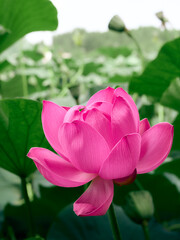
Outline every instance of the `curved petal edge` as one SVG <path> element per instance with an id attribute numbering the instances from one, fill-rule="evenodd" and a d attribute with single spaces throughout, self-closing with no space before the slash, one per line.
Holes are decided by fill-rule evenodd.
<path id="1" fill-rule="evenodd" d="M 114 191 L 114 185 L 112 180 L 104 180 L 99 177 L 97 177 L 97 178 L 93 180 L 89 187 L 87 189 L 74 204 L 73 207 L 75 213 L 79 216 L 98 216 L 106 214 L 107 211 L 113 199 Z"/>

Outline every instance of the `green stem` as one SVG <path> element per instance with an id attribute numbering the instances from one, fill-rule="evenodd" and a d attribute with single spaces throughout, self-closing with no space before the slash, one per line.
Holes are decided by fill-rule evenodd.
<path id="1" fill-rule="evenodd" d="M 139 180 L 135 179 L 137 180 L 134 181 L 139 190 L 144 190 L 143 186 L 142 185 Z"/>
<path id="2" fill-rule="evenodd" d="M 25 75 L 23 73 L 22 78 L 23 92 L 23 96 L 26 97 L 28 96 L 28 92 L 27 79 Z"/>
<path id="3" fill-rule="evenodd" d="M 13 230 L 12 227 L 9 226 L 7 230 L 9 238 L 11 239 L 9 240 L 16 240 L 16 238 Z"/>
<path id="4" fill-rule="evenodd" d="M 145 63 L 143 54 L 139 44 L 132 34 L 128 31 L 130 30 L 126 30 L 126 34 L 132 39 L 137 48 L 140 59 L 141 59 L 142 65 L 144 68 L 144 63 Z"/>
<path id="5" fill-rule="evenodd" d="M 111 225 L 112 230 L 114 239 L 117 240 L 121 240 L 121 237 L 117 221 L 115 214 L 114 208 L 113 206 L 113 202 L 110 206 L 109 210 L 108 211 L 109 220 Z"/>
<path id="6" fill-rule="evenodd" d="M 164 107 L 161 105 L 159 105 L 158 113 L 159 121 L 159 122 L 163 122 L 164 120 Z"/>
<path id="7" fill-rule="evenodd" d="M 27 210 L 28 223 L 29 227 L 29 232 L 30 236 L 33 236 L 34 234 L 34 229 L 33 218 L 31 209 L 31 205 L 28 194 L 27 187 L 26 179 L 23 177 L 21 177 L 21 181 L 22 191 L 26 206 Z"/>
<path id="8" fill-rule="evenodd" d="M 142 223 L 143 233 L 144 231 L 145 240 L 150 240 L 149 231 L 148 227 L 148 223 L 145 219 Z"/>
<path id="9" fill-rule="evenodd" d="M 25 97 L 29 96 L 28 95 L 28 83 L 27 78 L 24 71 L 25 69 L 25 67 L 23 57 L 23 53 L 21 53 L 20 60 L 20 68 L 22 72 L 21 76 L 22 80 L 23 95 Z"/>

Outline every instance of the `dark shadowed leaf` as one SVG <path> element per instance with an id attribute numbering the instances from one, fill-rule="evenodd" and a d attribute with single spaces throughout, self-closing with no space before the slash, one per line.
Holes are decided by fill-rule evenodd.
<path id="1" fill-rule="evenodd" d="M 163 164 L 159 167 L 157 168 L 156 173 L 170 173 L 175 174 L 179 179 L 180 177 L 180 170 L 179 172 L 180 166 L 180 159 L 175 159 L 173 160 L 172 160 L 168 162 Z"/>
<path id="2" fill-rule="evenodd" d="M 31 206 L 36 233 L 41 236 L 45 237 L 50 226 L 54 220 L 58 212 L 71 203 L 72 203 L 81 195 L 83 191 L 83 187 L 73 188 L 50 187 L 48 188 L 40 186 L 40 198 L 36 198 L 31 202 Z M 28 231 L 28 222 L 26 212 L 26 206 L 23 204 L 19 206 L 12 205 L 8 204 L 6 207 L 4 212 L 5 216 L 5 220 L 6 224 L 11 226 L 14 231 L 17 238 L 19 239 L 20 236 L 23 236 L 25 238 Z"/>
<path id="3" fill-rule="evenodd" d="M 47 240 L 57 240 L 61 239 L 66 240 L 93 240 L 91 239 L 98 240 L 105 240 L 103 239 L 113 240 L 113 238 L 107 214 L 105 216 L 89 217 L 79 217 L 75 215 L 73 211 L 72 206 L 68 206 L 58 215 L 58 219 L 54 223 L 51 228 L 47 237 Z M 141 226 L 131 221 L 125 214 L 122 208 L 116 206 L 115 209 L 118 222 L 121 234 L 123 239 L 128 240 L 144 240 L 143 232 Z M 180 236 L 180 233 L 172 232 L 168 232 L 164 230 L 160 224 L 158 224 L 152 219 L 149 224 L 150 235 L 151 239 L 158 240 L 162 239 L 165 240 L 178 240 Z"/>
<path id="4" fill-rule="evenodd" d="M 26 240 L 43 240 L 45 239 L 39 236 L 35 236 L 37 237 L 33 237 L 25 239 Z"/>
<path id="5" fill-rule="evenodd" d="M 180 150 L 180 113 L 176 118 L 174 122 L 173 121 L 174 131 L 173 145 L 172 148 L 174 150 Z"/>
<path id="6" fill-rule="evenodd" d="M 55 187 L 49 187 L 49 188 L 40 186 L 40 195 L 43 200 L 44 203 L 51 205 L 51 208 L 55 210 L 55 211 L 58 210 L 58 212 L 68 205 L 69 204 L 77 200 L 83 192 L 84 188 L 82 187 L 71 188 Z"/>
<path id="7" fill-rule="evenodd" d="M 27 157 L 26 156 L 28 152 L 31 147 L 50 147 L 46 140 L 42 129 L 41 118 L 41 114 L 42 104 L 38 102 L 30 100 L 22 99 L 15 99 L 13 100 L 1 100 L 0 103 L 0 158 L 0 167 L 1 167 L 17 175 L 22 176 L 26 176 L 32 173 L 36 168 L 32 160 Z"/>

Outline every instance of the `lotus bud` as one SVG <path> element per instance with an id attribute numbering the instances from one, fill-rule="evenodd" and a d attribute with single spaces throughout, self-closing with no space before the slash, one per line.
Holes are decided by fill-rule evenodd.
<path id="1" fill-rule="evenodd" d="M 165 17 L 163 12 L 161 11 L 159 12 L 157 12 L 156 15 L 159 20 L 164 24 L 169 21 L 168 20 L 166 17 Z"/>
<path id="2" fill-rule="evenodd" d="M 124 207 L 124 209 L 126 213 L 131 219 L 137 223 L 141 224 L 144 220 L 148 220 L 152 217 L 154 213 L 154 209 L 153 200 L 151 195 L 150 192 L 143 190 L 141 191 L 133 191 L 128 194 L 126 198 L 126 203 Z"/>
<path id="3" fill-rule="evenodd" d="M 108 26 L 109 30 L 112 30 L 118 32 L 122 32 L 126 31 L 126 27 L 125 24 L 121 18 L 117 15 L 115 15 L 110 21 Z"/>

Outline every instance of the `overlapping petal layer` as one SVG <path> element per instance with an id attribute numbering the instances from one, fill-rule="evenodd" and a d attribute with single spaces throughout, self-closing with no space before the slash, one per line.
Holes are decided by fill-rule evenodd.
<path id="1" fill-rule="evenodd" d="M 43 101 L 42 121 L 42 124 L 45 135 L 48 141 L 51 145 L 55 151 L 63 157 L 65 157 L 63 153 L 62 149 L 59 143 L 58 136 L 58 131 L 63 122 L 65 114 L 67 113 L 67 109 L 66 111 L 63 107 L 61 107 L 56 104 L 49 101 Z"/>
<path id="2" fill-rule="evenodd" d="M 53 184 L 63 187 L 74 187 L 78 186 L 83 185 L 91 180 L 97 176 L 94 174 L 90 174 L 77 170 L 73 165 L 56 154 L 46 149 L 42 148 L 31 148 L 31 149 L 27 155 L 29 157 L 33 160 L 41 174 L 50 182 Z"/>
<path id="3" fill-rule="evenodd" d="M 115 99 L 114 104 L 112 109 L 111 118 L 112 129 L 113 137 L 116 143 L 124 136 L 131 133 L 135 133 L 139 131 L 137 131 L 136 123 L 136 119 L 135 119 L 132 111 L 129 105 L 125 99 L 119 96 Z"/>
<path id="4" fill-rule="evenodd" d="M 110 120 L 111 120 L 111 116 L 112 108 L 113 107 L 112 103 L 108 102 L 94 102 L 96 103 L 93 103 L 89 106 L 86 108 L 90 110 L 90 109 L 94 109 L 95 108 L 100 111 Z"/>
<path id="5" fill-rule="evenodd" d="M 110 149 L 112 148 L 114 144 L 111 128 L 111 123 L 110 119 L 106 117 L 103 113 L 98 110 L 94 108 L 93 109 L 86 111 L 86 112 L 83 116 L 85 122 L 87 123 L 99 132 L 104 138 L 108 144 Z"/>
<path id="6" fill-rule="evenodd" d="M 100 177 L 104 178 L 105 179 L 116 179 L 123 178 L 132 174 L 134 171 L 136 167 L 137 163 L 139 159 L 141 144 L 141 138 L 139 134 L 135 133 L 126 136 L 121 139 L 112 150 L 102 166 L 102 167 L 99 173 Z"/>
<path id="7" fill-rule="evenodd" d="M 116 99 L 115 95 L 116 96 L 118 96 L 116 97 L 120 96 L 125 99 L 132 111 L 132 113 L 134 117 L 136 128 L 137 133 L 139 130 L 139 113 L 136 105 L 131 96 L 121 88 L 117 88 L 114 93 L 114 99 Z"/>
<path id="8" fill-rule="evenodd" d="M 146 118 L 142 120 L 141 119 L 140 124 L 139 131 L 140 135 L 141 135 L 150 128 L 150 126 L 149 122 L 147 118 Z"/>
<path id="9" fill-rule="evenodd" d="M 87 103 L 86 106 L 89 106 L 94 103 L 99 102 L 108 102 L 112 103 L 113 99 L 113 95 L 115 90 L 113 88 L 109 87 L 106 87 L 108 88 L 99 91 L 92 96 Z"/>
<path id="10" fill-rule="evenodd" d="M 71 122 L 75 120 L 80 120 L 81 116 L 81 109 L 86 108 L 82 105 L 77 105 L 69 109 L 64 117 L 64 121 L 62 122 Z"/>
<path id="11" fill-rule="evenodd" d="M 110 151 L 108 145 L 104 139 L 99 132 L 98 132 L 88 124 L 84 122 L 77 120 L 71 123 L 64 123 L 59 131 L 59 140 L 64 150 L 66 155 L 71 162 L 75 166 L 79 169 L 86 172 L 91 173 L 98 173 L 102 164 L 108 155 Z"/>
<path id="12" fill-rule="evenodd" d="M 146 173 L 151 171 L 158 167 L 161 163 L 165 160 L 169 153 L 172 145 L 173 137 L 173 127 L 171 124 L 167 123 L 163 122 L 165 123 L 159 123 L 145 131 L 142 136 L 142 143 L 141 150 L 140 159 L 137 165 L 137 172 L 138 174 L 142 173 Z"/>

